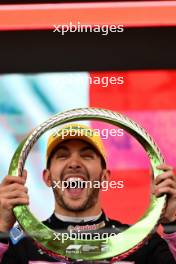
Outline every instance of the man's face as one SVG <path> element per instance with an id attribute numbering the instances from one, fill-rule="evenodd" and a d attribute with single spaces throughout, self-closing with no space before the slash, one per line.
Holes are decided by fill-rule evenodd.
<path id="1" fill-rule="evenodd" d="M 54 181 L 60 183 L 60 186 L 69 186 L 66 188 L 58 188 L 60 187 L 53 188 L 54 193 L 57 204 L 63 208 L 72 211 L 82 211 L 90 208 L 95 205 L 98 199 L 100 188 L 93 188 L 94 184 L 92 183 L 95 181 L 100 181 L 107 180 L 103 177 L 106 177 L 106 170 L 103 170 L 101 164 L 101 159 L 100 157 L 92 146 L 86 142 L 81 140 L 67 140 L 58 145 L 58 147 L 53 155 L 51 159 L 50 166 L 48 170 L 48 178 L 50 181 L 50 185 L 55 186 Z M 80 181 L 88 181 L 89 183 L 86 187 L 82 188 L 70 188 L 72 182 L 74 183 L 75 181 L 80 183 Z"/>

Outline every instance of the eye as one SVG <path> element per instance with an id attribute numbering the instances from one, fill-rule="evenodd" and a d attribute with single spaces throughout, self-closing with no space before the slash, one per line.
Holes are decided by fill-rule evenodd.
<path id="1" fill-rule="evenodd" d="M 58 152 L 56 155 L 56 159 L 64 159 L 68 157 L 69 155 L 69 153 L 65 151 L 61 151 L 63 152 Z"/>
<path id="2" fill-rule="evenodd" d="M 93 152 L 87 151 L 85 152 L 84 152 L 80 155 L 85 159 L 94 159 L 95 154 Z"/>

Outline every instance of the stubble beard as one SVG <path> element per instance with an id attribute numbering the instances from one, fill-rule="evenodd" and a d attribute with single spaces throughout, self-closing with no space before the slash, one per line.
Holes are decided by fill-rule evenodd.
<path id="1" fill-rule="evenodd" d="M 99 197 L 100 189 L 98 188 L 89 188 L 87 192 L 87 197 L 80 205 L 76 207 L 72 205 L 65 201 L 65 199 L 62 191 L 60 192 L 56 190 L 58 189 L 53 189 L 54 194 L 56 203 L 61 207 L 72 212 L 81 212 L 86 210 L 94 206 L 97 202 Z M 102 171 L 100 174 L 99 180 L 101 181 L 102 177 Z"/>

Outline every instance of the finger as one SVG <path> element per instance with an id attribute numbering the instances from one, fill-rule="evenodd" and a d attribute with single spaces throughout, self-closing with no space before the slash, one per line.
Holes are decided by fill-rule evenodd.
<path id="1" fill-rule="evenodd" d="M 22 175 L 22 180 L 23 178 L 26 183 L 27 177 L 27 170 L 24 169 Z"/>
<path id="2" fill-rule="evenodd" d="M 29 197 L 25 197 L 27 198 L 18 198 L 11 200 L 11 204 L 15 206 L 16 205 L 21 205 L 19 204 L 24 205 L 29 205 Z"/>
<path id="3" fill-rule="evenodd" d="M 2 199 L 1 202 L 1 207 L 8 210 L 12 209 L 14 206 L 19 205 L 28 205 L 29 203 L 29 198 L 16 198 L 14 199 Z"/>
<path id="4" fill-rule="evenodd" d="M 174 180 L 172 181 L 176 181 L 176 177 L 174 175 L 172 171 L 168 171 L 166 172 L 165 172 L 161 174 L 156 177 L 155 182 L 156 185 L 165 180 L 166 179 L 170 178 Z"/>
<path id="5" fill-rule="evenodd" d="M 27 193 L 28 189 L 28 188 L 23 185 L 16 183 L 12 183 L 12 184 L 5 186 L 1 188 L 1 194 L 10 192 L 15 191 L 23 192 Z"/>
<path id="6" fill-rule="evenodd" d="M 165 187 L 170 187 L 174 189 L 176 192 L 176 182 L 169 178 L 167 179 L 166 179 L 158 184 L 159 185 L 155 185 L 155 189 L 159 189 Z"/>
<path id="7" fill-rule="evenodd" d="M 21 177 L 15 176 L 6 176 L 3 180 L 1 184 L 2 185 L 7 185 L 15 183 L 24 184 L 25 183 L 25 179 Z"/>
<path id="8" fill-rule="evenodd" d="M 23 192 L 16 190 L 14 191 L 4 193 L 2 197 L 4 198 L 2 199 L 8 199 L 23 198 L 27 198 L 28 196 L 27 192 Z"/>
<path id="9" fill-rule="evenodd" d="M 168 165 L 164 163 L 165 164 L 161 164 L 156 167 L 157 168 L 164 171 L 173 170 L 173 167 Z"/>
<path id="10" fill-rule="evenodd" d="M 163 188 L 159 188 L 155 190 L 155 195 L 158 197 L 163 196 L 161 195 L 167 194 L 172 195 L 174 190 L 173 188 L 169 187 L 161 187 Z"/>

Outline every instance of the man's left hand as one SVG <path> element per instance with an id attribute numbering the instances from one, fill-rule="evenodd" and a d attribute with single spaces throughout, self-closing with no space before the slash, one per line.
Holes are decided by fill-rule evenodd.
<path id="1" fill-rule="evenodd" d="M 164 194 L 167 194 L 167 198 L 165 212 L 161 220 L 161 223 L 164 224 L 172 222 L 176 220 L 176 175 L 174 175 L 174 172 L 172 167 L 165 164 L 160 164 L 162 165 L 157 166 L 158 169 L 163 171 L 162 173 L 157 176 L 154 182 L 154 195 L 155 193 L 156 197 L 159 197 Z"/>

